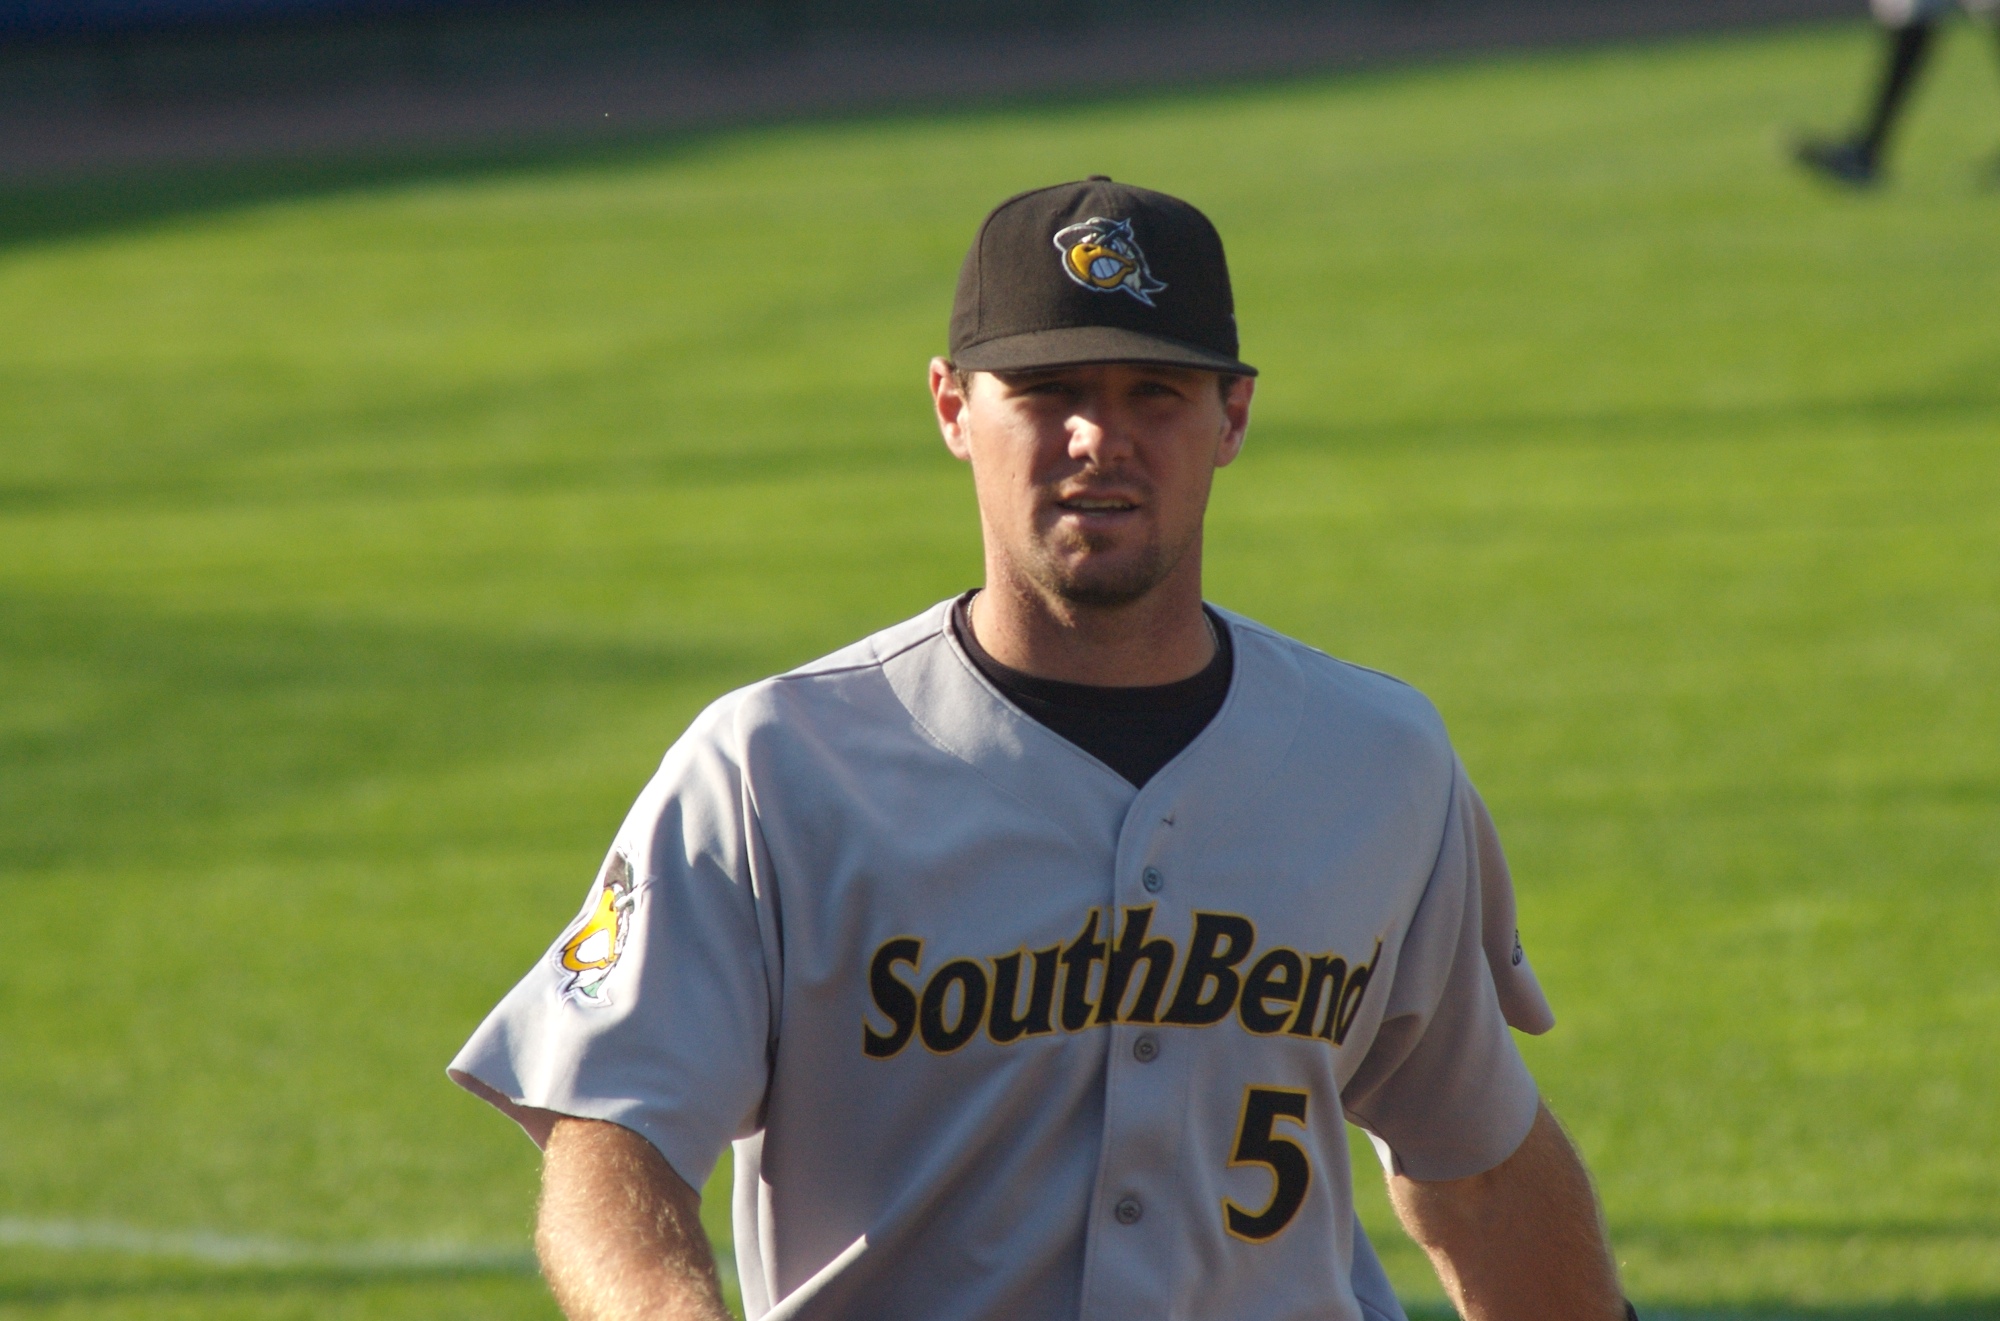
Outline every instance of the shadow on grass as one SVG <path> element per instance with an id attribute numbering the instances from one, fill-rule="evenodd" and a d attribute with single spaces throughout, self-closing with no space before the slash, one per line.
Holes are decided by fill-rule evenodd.
<path id="1" fill-rule="evenodd" d="M 1421 61 L 1392 60 L 1379 64 L 1339 68 L 1196 74 L 1125 87 L 1037 86 L 979 95 L 966 104 L 886 99 L 814 109 L 776 110 L 713 123 L 579 136 L 575 134 L 472 145 L 329 150 L 227 163 L 149 165 L 84 176 L 0 181 L 0 251 L 44 241 L 122 231 L 270 203 L 435 182 L 663 161 L 698 152 L 738 134 L 791 127 L 965 121 L 1023 113 L 1066 121 L 1095 109 L 1257 96 L 1280 88 L 1419 75 L 1428 67 Z M 1500 50 L 1456 52 L 1458 58 L 1562 59 L 1564 51 Z"/>
<path id="2" fill-rule="evenodd" d="M 1285 419 L 1258 424 L 1254 456 L 1263 452 L 1338 452 L 1360 454 L 1393 454 L 1411 450 L 1488 449 L 1518 444 L 1572 441 L 1598 447 L 1626 442 L 1644 443 L 1667 436 L 1679 439 L 1691 431 L 1722 426 L 1745 431 L 1780 428 L 1804 431 L 1816 426 L 1863 423 L 1887 427 L 1968 419 L 1987 420 L 2000 405 L 2000 390 L 1986 381 L 1969 379 L 1940 389 L 1802 398 L 1790 397 L 1736 404 L 1499 412 L 1481 416 L 1408 418 L 1341 425 L 1305 424 Z"/>
<path id="3" fill-rule="evenodd" d="M 1398 76 L 1405 68 L 1394 63 L 1378 67 L 1191 76 L 1129 87 L 1032 87 L 980 96 L 967 105 L 887 99 L 815 109 L 776 110 L 708 124 L 450 146 L 391 146 L 347 151 L 329 150 L 227 163 L 150 165 L 82 176 L 0 181 L 0 251 L 42 241 L 122 231 L 275 202 L 443 181 L 480 179 L 520 173 L 651 163 L 692 154 L 741 133 L 793 127 L 973 120 L 1017 113 L 1070 117 L 1080 110 L 1252 95 L 1278 87 L 1315 84 L 1333 76 L 1348 79 Z"/>
<path id="4" fill-rule="evenodd" d="M 1139 88 L 1120 93 L 1086 92 L 995 97 L 976 106 L 955 109 L 930 106 L 856 106 L 749 117 L 737 122 L 587 136 L 563 135 L 471 145 L 333 150 L 210 164 L 145 165 L 85 176 L 0 181 L 0 251 L 42 242 L 135 230 L 268 204 L 453 181 L 473 181 L 539 173 L 659 163 L 696 153 L 741 133 L 793 126 L 906 121 L 1004 113 L 1013 109 L 1167 99 L 1193 91 L 1223 94 L 1277 80 L 1241 79 L 1198 88 Z"/>
<path id="5" fill-rule="evenodd" d="M 665 160 L 707 144 L 729 130 L 690 130 L 684 132 L 592 142 L 561 141 L 468 148 L 282 158 L 205 166 L 138 167 L 104 176 L 0 183 L 0 251 L 46 241 L 140 229 L 186 219 L 280 202 L 457 180 L 471 180 L 546 170 L 584 168 Z"/>
<path id="6" fill-rule="evenodd" d="M 0 251 L 46 241 L 125 231 L 273 203 L 442 182 L 483 180 L 511 175 L 660 163 L 699 152 L 740 134 L 793 127 L 971 119 L 1018 112 L 1048 114 L 1088 107 L 1170 102 L 1193 96 L 1245 95 L 1275 86 L 1315 81 L 1324 73 L 1233 77 L 1173 85 L 1112 89 L 1040 90 L 986 97 L 967 107 L 891 103 L 774 113 L 714 124 L 623 132 L 617 135 L 565 136 L 472 145 L 330 151 L 211 164 L 147 165 L 85 176 L 0 181 Z M 1346 76 L 1372 76 L 1366 69 Z"/>
<path id="7" fill-rule="evenodd" d="M 618 642 L 370 623 L 167 613 L 0 594 L 0 635 L 10 640 L 1 668 L 19 701 L 47 711 L 47 718 L 0 731 L 0 798 L 10 809 L 0 821 L 0 873 L 33 871 L 74 855 L 76 839 L 90 835 L 98 859 L 206 854 L 227 824 L 274 812 L 291 847 L 347 849 L 373 829 L 384 848 L 411 847 L 408 831 L 433 832 L 421 810 L 395 813 L 364 829 L 353 795 L 384 774 L 419 783 L 469 765 L 530 757 L 619 709 L 643 710 L 663 692 L 714 693 L 782 666 L 782 659 L 684 639 Z M 631 770 L 642 777 L 677 728 L 647 732 Z M 488 819 L 467 829 L 504 831 L 505 820 Z"/>

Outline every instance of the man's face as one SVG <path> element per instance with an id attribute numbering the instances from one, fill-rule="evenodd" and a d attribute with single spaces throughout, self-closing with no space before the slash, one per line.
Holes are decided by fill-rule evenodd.
<path id="1" fill-rule="evenodd" d="M 1006 374 L 972 373 L 961 391 L 942 359 L 932 362 L 932 386 L 940 426 L 950 451 L 972 465 L 990 572 L 1004 574 L 1050 600 L 1085 606 L 1119 606 L 1142 598 L 1178 572 L 1200 578 L 1198 548 L 1213 472 L 1235 458 L 1243 442 L 1253 384 L 1247 377 L 1233 382 L 1225 402 L 1213 372 L 1137 364 L 1097 364 Z"/>

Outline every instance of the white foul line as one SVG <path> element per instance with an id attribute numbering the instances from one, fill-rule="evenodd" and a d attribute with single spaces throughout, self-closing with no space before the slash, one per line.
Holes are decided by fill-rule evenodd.
<path id="1" fill-rule="evenodd" d="M 398 1241 L 337 1245 L 323 1245 L 275 1239 L 228 1235 L 205 1230 L 155 1231 L 115 1223 L 0 1217 L 0 1246 L 68 1252 L 89 1252 L 192 1261 L 209 1265 L 378 1270 L 474 1270 L 532 1273 L 537 1269 L 534 1253 L 524 1248 L 471 1245 L 446 1241 Z"/>

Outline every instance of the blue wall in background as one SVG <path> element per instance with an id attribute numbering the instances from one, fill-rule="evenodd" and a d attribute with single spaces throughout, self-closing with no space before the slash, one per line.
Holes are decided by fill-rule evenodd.
<path id="1" fill-rule="evenodd" d="M 0 32 L 59 34 L 107 33 L 294 20 L 521 7 L 479 0 L 0 0 Z M 560 10 L 560 4 L 542 4 L 543 12 Z"/>
<path id="2" fill-rule="evenodd" d="M 388 17 L 472 19 L 487 14 L 559 25 L 569 18 L 611 9 L 649 14 L 652 18 L 727 28 L 749 24 L 773 31 L 836 28 L 895 28 L 913 22 L 965 28 L 989 23 L 1038 24 L 1121 14 L 1134 0 L 652 0 L 385 0 L 0 0 L 0 37 L 53 36 L 211 30 Z M 1158 14 L 1323 3 L 1329 0 L 1136 0 Z"/>

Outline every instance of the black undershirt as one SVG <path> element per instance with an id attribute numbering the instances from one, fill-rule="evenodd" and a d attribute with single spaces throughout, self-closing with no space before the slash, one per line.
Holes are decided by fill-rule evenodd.
<path id="1" fill-rule="evenodd" d="M 1003 665 L 981 648 L 969 621 L 969 604 L 975 592 L 967 592 L 953 604 L 951 629 L 978 670 L 1020 710 L 1106 764 L 1139 788 L 1199 735 L 1225 702 L 1233 671 L 1233 653 L 1227 624 L 1204 606 L 1217 643 L 1215 656 L 1202 671 L 1182 681 L 1157 686 L 1111 687 L 1077 684 L 1036 677 Z"/>

